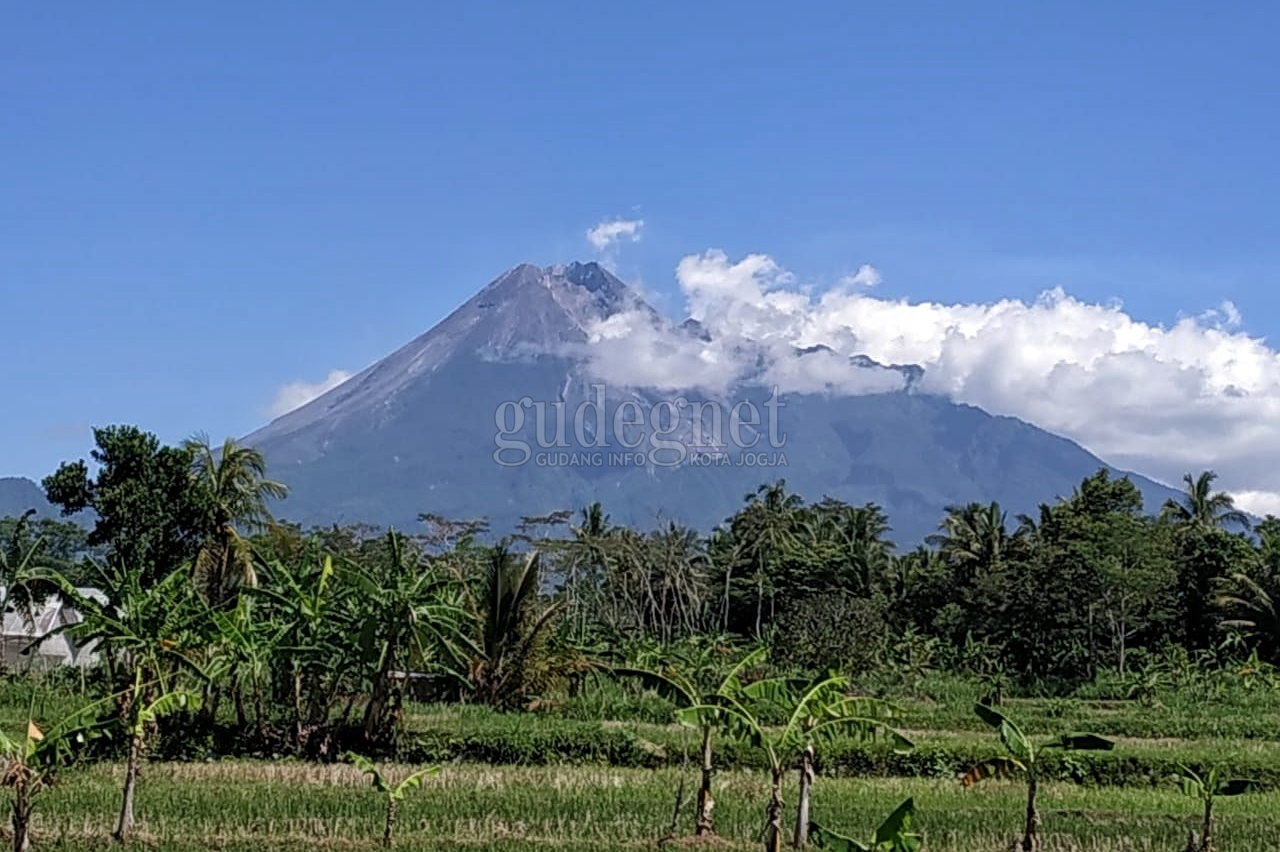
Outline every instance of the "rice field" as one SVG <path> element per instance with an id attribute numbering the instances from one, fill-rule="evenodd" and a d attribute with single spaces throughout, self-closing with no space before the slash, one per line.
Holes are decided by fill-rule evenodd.
<path id="1" fill-rule="evenodd" d="M 615 852 L 703 845 L 726 850 L 759 850 L 768 776 L 738 748 L 736 768 L 717 773 L 714 792 L 718 840 L 696 845 L 691 839 L 697 773 L 683 761 L 691 739 L 686 728 L 642 722 L 580 721 L 530 714 L 502 714 L 476 707 L 415 706 L 410 713 L 411 735 L 482 740 L 495 748 L 499 765 L 451 762 L 400 805 L 395 846 L 407 850 Z M 1182 762 L 1202 766 L 1223 761 L 1237 770 L 1268 775 L 1273 791 L 1217 801 L 1215 831 L 1217 852 L 1280 852 L 1280 734 L 1280 702 L 1272 691 L 1199 704 L 1171 693 L 1162 708 L 1144 708 L 1131 701 L 1011 700 L 1009 708 L 1036 738 L 1068 730 L 1096 730 L 1116 737 L 1117 785 L 1050 783 L 1041 785 L 1042 852 L 1184 852 L 1188 829 L 1199 828 L 1199 803 L 1183 796 L 1161 773 Z M 384 802 L 361 773 L 346 764 L 323 765 L 287 759 L 264 761 L 225 758 L 198 762 L 147 762 L 137 798 L 138 828 L 128 848 L 154 850 L 371 850 L 380 848 Z M 960 694 L 949 700 L 909 699 L 904 726 L 924 756 L 914 766 L 923 777 L 819 777 L 812 818 L 843 833 L 864 838 L 905 798 L 914 797 L 925 852 L 1007 852 L 1020 834 L 1025 791 L 1018 782 L 993 782 L 964 790 L 955 778 L 955 758 L 978 759 L 999 749 L 996 737 L 971 718 L 970 696 Z M 93 850 L 107 848 L 120 800 L 123 765 L 102 762 L 69 770 L 36 803 L 34 850 Z M 600 730 L 637 737 L 665 753 L 661 768 L 610 766 L 605 751 L 569 758 L 578 765 L 558 765 L 544 753 L 563 741 L 581 742 Z M 31 685 L 0 684 L 0 727 L 20 736 L 31 704 Z M 77 702 L 73 695 L 37 693 L 36 718 L 55 717 Z M 795 775 L 788 779 L 787 805 L 795 806 Z M 393 780 L 416 767 L 386 767 Z M 683 805 L 671 829 L 678 790 Z M 723 742 L 723 759 L 734 751 Z"/>
<path id="2" fill-rule="evenodd" d="M 449 765 L 401 804 L 395 848 L 433 850 L 604 852 L 658 848 L 669 831 L 677 791 L 683 782 L 686 804 L 679 818 L 678 837 L 690 834 L 695 775 L 681 771 L 582 767 L 488 767 Z M 158 850 L 358 850 L 379 848 L 383 816 L 382 801 L 354 767 L 292 762 L 221 761 L 204 763 L 148 765 L 139 787 L 137 836 L 130 846 Z M 814 798 L 814 818 L 849 835 L 869 835 L 882 818 L 909 795 L 916 799 L 919 829 L 932 852 L 1006 851 L 1019 833 L 1023 791 L 1018 784 L 1001 782 L 968 789 L 945 779 L 819 779 Z M 1198 814 L 1196 804 L 1170 788 L 1090 788 L 1047 784 L 1042 790 L 1043 850 L 1069 852 L 1181 852 Z M 88 850 L 106 847 L 119 800 L 123 767 L 104 763 L 69 775 L 37 801 L 36 849 Z M 717 776 L 714 789 L 720 849 L 756 850 L 767 792 L 764 774 L 728 771 Z M 1217 837 L 1220 852 L 1280 850 L 1280 792 L 1220 801 Z M 393 777 L 412 770 L 408 767 L 390 767 Z"/>

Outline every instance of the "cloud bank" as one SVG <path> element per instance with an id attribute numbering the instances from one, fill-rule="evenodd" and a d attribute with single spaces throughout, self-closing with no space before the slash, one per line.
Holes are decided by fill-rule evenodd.
<path id="1" fill-rule="evenodd" d="M 1075 440 L 1109 462 L 1173 484 L 1186 472 L 1212 467 L 1221 473 L 1220 485 L 1237 493 L 1241 507 L 1251 511 L 1280 511 L 1280 353 L 1240 329 L 1241 313 L 1229 302 L 1165 328 L 1130 317 L 1119 303 L 1093 304 L 1076 300 L 1059 288 L 1047 291 L 1031 304 L 1011 299 L 987 304 L 947 304 L 878 298 L 867 292 L 880 278 L 871 266 L 827 289 L 806 288 L 767 255 L 752 254 L 735 261 L 719 250 L 681 259 L 675 274 L 695 327 L 656 326 L 642 314 L 619 314 L 593 328 L 592 369 L 608 381 L 639 386 L 725 393 L 744 381 L 763 379 L 794 392 L 875 393 L 903 386 L 899 371 L 851 368 L 847 358 L 862 354 L 882 364 L 919 364 L 925 371 L 918 389 L 1022 419 Z"/>
<path id="2" fill-rule="evenodd" d="M 321 381 L 312 383 L 304 381 L 297 381 L 286 384 L 277 390 L 275 398 L 265 412 L 273 419 L 288 413 L 302 406 L 351 378 L 353 374 L 345 370 L 334 369 Z"/>

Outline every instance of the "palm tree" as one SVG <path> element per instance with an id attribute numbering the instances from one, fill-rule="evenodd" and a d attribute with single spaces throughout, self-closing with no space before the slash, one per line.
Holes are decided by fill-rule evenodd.
<path id="1" fill-rule="evenodd" d="M 963 583 L 970 583 L 979 575 L 997 570 L 1003 563 L 1010 547 L 1011 539 L 1006 528 L 1006 516 L 996 501 L 989 504 L 970 503 L 963 506 L 948 506 L 940 528 L 943 532 L 928 537 L 929 543 L 938 546 L 943 559 L 950 565 Z"/>
<path id="2" fill-rule="evenodd" d="M 1214 492 L 1211 487 L 1218 476 L 1214 471 L 1207 470 L 1194 477 L 1190 472 L 1182 477 L 1186 488 L 1181 500 L 1168 499 L 1161 509 L 1161 517 L 1177 524 L 1197 527 L 1203 529 L 1222 528 L 1231 525 L 1239 525 L 1247 530 L 1251 526 L 1248 516 L 1235 508 L 1234 499 L 1227 492 Z"/>
<path id="3" fill-rule="evenodd" d="M 574 632 L 579 642 L 585 640 L 588 609 L 583 600 L 583 590 L 590 590 L 594 596 L 605 576 L 609 554 L 609 549 L 614 530 L 600 502 L 595 502 L 580 511 L 580 524 L 569 528 L 574 538 L 567 544 L 569 577 L 566 586 L 566 599 L 576 625 Z"/>
<path id="4" fill-rule="evenodd" d="M 535 550 L 522 558 L 511 553 L 504 546 L 494 547 L 486 573 L 482 598 L 471 602 L 472 612 L 480 634 L 476 643 L 481 655 L 472 663 L 471 680 L 479 702 L 502 707 L 511 707 L 530 697 L 530 692 L 537 687 L 539 678 L 550 678 L 563 672 L 557 665 L 565 662 L 545 653 L 545 642 L 556 617 L 561 612 L 561 604 L 551 604 L 538 611 L 541 557 Z"/>
<path id="5" fill-rule="evenodd" d="M 1262 647 L 1263 653 L 1269 655 L 1280 651 L 1280 601 L 1257 580 L 1240 571 L 1220 581 L 1221 589 L 1215 603 L 1234 617 L 1223 622 L 1223 626 L 1242 629 L 1252 634 Z"/>
<path id="6" fill-rule="evenodd" d="M 757 592 L 755 634 L 758 639 L 762 630 L 763 604 L 766 588 L 769 561 L 784 549 L 797 543 L 803 500 L 797 495 L 786 492 L 786 480 L 780 479 L 772 484 L 764 484 L 745 497 L 746 506 L 735 519 L 734 530 L 741 542 L 741 556 L 755 566 Z M 770 600 L 772 610 L 773 600 L 771 593 Z"/>
<path id="7" fill-rule="evenodd" d="M 816 539 L 833 542 L 838 547 L 843 563 L 842 572 L 848 582 L 852 582 L 858 595 L 869 596 L 878 580 L 886 575 L 890 569 L 892 544 L 886 537 L 890 529 L 888 519 L 881 507 L 874 503 L 852 506 L 828 498 L 812 508 L 815 519 L 813 534 Z"/>
<path id="8" fill-rule="evenodd" d="M 261 452 L 228 438 L 220 449 L 213 449 L 206 435 L 200 434 L 184 442 L 183 448 L 192 454 L 192 475 L 209 500 L 210 508 L 208 527 L 196 556 L 194 577 L 198 587 L 211 605 L 220 606 L 230 599 L 237 584 L 252 585 L 256 582 L 251 551 L 240 531 L 250 532 L 258 530 L 274 522 L 268 506 L 270 500 L 284 498 L 289 491 L 285 485 L 265 478 L 266 464 Z"/>

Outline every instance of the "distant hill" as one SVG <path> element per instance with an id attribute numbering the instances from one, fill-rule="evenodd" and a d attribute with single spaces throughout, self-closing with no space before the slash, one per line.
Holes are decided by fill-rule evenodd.
<path id="1" fill-rule="evenodd" d="M 592 396 L 590 372 L 575 352 L 590 344 L 593 325 L 622 311 L 648 312 L 655 324 L 671 323 L 646 306 L 624 283 L 594 263 L 542 268 L 526 264 L 505 272 L 431 330 L 329 392 L 243 439 L 266 453 L 271 475 L 292 486 L 292 494 L 278 512 L 303 523 L 369 522 L 415 528 L 423 511 L 456 518 L 488 517 L 502 531 L 524 516 L 578 508 L 598 499 L 616 521 L 646 525 L 673 518 L 707 530 L 742 505 L 744 495 L 763 482 L 785 477 L 788 487 L 814 502 L 827 495 L 853 503 L 877 502 L 888 511 L 898 543 L 911 545 L 933 531 L 948 504 L 997 500 L 1014 516 L 1066 494 L 1105 463 L 1073 442 L 1025 422 L 915 391 L 920 366 L 880 365 L 860 354 L 848 358 L 847 370 L 888 377 L 895 390 L 852 396 L 790 394 L 778 419 L 786 435 L 785 466 L 661 466 L 583 457 L 565 465 L 504 466 L 495 462 L 496 413 L 522 399 L 564 403 L 570 413 Z M 633 401 L 647 417 L 655 404 L 672 396 L 642 389 L 609 389 L 603 433 L 614 448 L 632 433 L 611 427 L 618 406 Z M 1134 476 L 1152 511 L 1173 491 L 1149 480 Z M 686 447 L 699 439 L 691 419 L 676 436 Z M 532 416 L 510 440 L 536 441 Z M 588 448 L 572 434 L 556 452 L 579 453 Z M 739 390 L 734 397 L 764 404 L 763 388 Z M 796 358 L 833 356 L 825 346 L 796 352 Z M 707 335 L 695 322 L 673 327 L 692 335 Z"/>
<path id="2" fill-rule="evenodd" d="M 57 509 L 49 504 L 39 486 L 29 479 L 16 477 L 0 477 L 0 517 L 19 516 L 31 509 L 35 508 L 41 517 L 55 517 L 59 514 Z"/>

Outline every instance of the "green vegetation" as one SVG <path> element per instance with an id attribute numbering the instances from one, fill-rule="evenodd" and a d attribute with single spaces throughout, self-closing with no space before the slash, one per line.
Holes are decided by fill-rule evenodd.
<path id="1" fill-rule="evenodd" d="M 383 848 L 391 848 L 393 844 L 393 834 L 396 821 L 397 804 L 404 800 L 408 792 L 420 787 L 424 778 L 439 772 L 440 766 L 432 766 L 416 771 L 393 783 L 368 759 L 350 751 L 347 756 L 351 763 L 363 772 L 370 776 L 372 787 L 385 797 L 385 816 L 382 842 Z"/>
<path id="2" fill-rule="evenodd" d="M 43 483 L 51 502 L 70 512 L 93 509 L 94 529 L 78 535 L 58 521 L 0 520 L 0 575 L 8 610 L 29 620 L 45 595 L 60 595 L 84 616 L 55 630 L 101 657 L 91 669 L 24 674 L 20 652 L 0 680 L 0 717 L 16 848 L 97 849 L 105 837 L 157 849 L 361 849 L 380 841 L 412 848 L 618 850 L 690 842 L 778 852 L 784 844 L 898 852 L 1010 847 L 1110 852 L 1184 848 L 1189 831 L 1199 851 L 1280 848 L 1280 620 L 1280 519 L 1268 518 L 1251 531 L 1209 473 L 1187 477 L 1187 495 L 1148 514 L 1134 485 L 1100 470 L 1067 497 L 1010 523 L 998 504 L 953 506 L 927 543 L 894 543 L 880 507 L 806 501 L 777 481 L 746 495 L 742 508 L 707 536 L 671 523 L 649 532 L 614 524 L 600 504 L 530 519 L 501 537 L 480 522 L 423 515 L 421 531 L 350 526 L 303 530 L 271 515 L 284 492 L 256 451 L 199 438 L 171 448 L 132 426 L 96 430 L 92 463 L 66 463 Z M 1204 807 L 1193 826 L 1171 776 Z M 371 796 L 378 796 L 383 824 L 370 822 Z M 991 728 L 1007 753 L 992 756 Z"/>
<path id="3" fill-rule="evenodd" d="M 909 831 L 914 814 L 914 800 L 909 798 L 892 813 L 878 828 L 870 843 L 865 843 L 824 828 L 816 822 L 811 824 L 810 833 L 818 847 L 836 852 L 917 852 L 921 846 L 921 837 Z"/>

